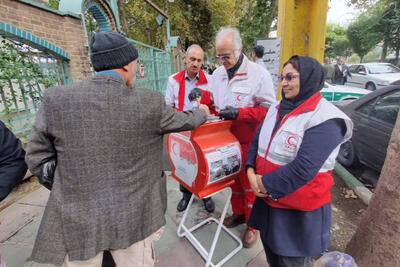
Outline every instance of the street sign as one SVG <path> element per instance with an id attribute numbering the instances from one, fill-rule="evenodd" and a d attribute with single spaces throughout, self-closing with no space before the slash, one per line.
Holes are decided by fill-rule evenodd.
<path id="1" fill-rule="evenodd" d="M 264 47 L 264 51 L 263 60 L 266 66 L 272 77 L 273 82 L 275 90 L 277 90 L 278 86 L 278 80 L 279 70 L 280 58 L 281 40 L 280 38 L 276 39 L 266 38 L 260 38 L 256 40 L 256 45 L 260 45 Z"/>

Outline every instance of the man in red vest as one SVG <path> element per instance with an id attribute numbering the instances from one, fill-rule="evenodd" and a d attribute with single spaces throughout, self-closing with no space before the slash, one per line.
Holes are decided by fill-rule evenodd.
<path id="1" fill-rule="evenodd" d="M 190 92 L 195 88 L 199 88 L 202 90 L 197 90 L 197 95 L 202 97 L 201 104 L 211 105 L 212 101 L 208 89 L 208 84 L 209 76 L 201 70 L 204 58 L 204 53 L 201 47 L 197 44 L 193 44 L 187 49 L 185 58 L 186 68 L 179 72 L 170 76 L 168 80 L 165 97 L 165 100 L 167 104 L 172 106 L 180 111 L 184 111 L 191 110 L 197 107 L 193 107 L 193 102 L 190 101 L 189 96 Z M 179 211 L 185 210 L 189 202 L 192 193 L 180 184 L 180 190 L 184 195 L 178 204 L 177 209 Z M 203 199 L 205 209 L 209 212 L 214 212 L 214 204 L 210 196 L 209 198 Z M 194 101 L 195 104 L 198 103 Z"/>

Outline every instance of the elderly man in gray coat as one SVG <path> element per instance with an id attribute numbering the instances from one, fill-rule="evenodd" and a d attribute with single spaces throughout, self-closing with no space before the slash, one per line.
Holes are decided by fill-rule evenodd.
<path id="1" fill-rule="evenodd" d="M 28 145 L 26 159 L 29 169 L 38 176 L 41 171 L 42 164 L 51 158 L 58 158 L 53 187 L 41 223 L 32 254 L 32 261 L 65 266 L 101 266 L 103 251 L 109 250 L 118 266 L 153 266 L 152 249 L 152 234 L 165 224 L 165 214 L 167 201 L 166 188 L 166 180 L 162 176 L 162 161 L 163 135 L 167 133 L 193 129 L 206 121 L 208 108 L 204 106 L 195 111 L 180 112 L 165 104 L 164 98 L 160 93 L 150 90 L 144 90 L 133 87 L 135 81 L 138 53 L 135 47 L 122 36 L 115 32 L 101 32 L 95 34 L 90 42 L 91 60 L 97 74 L 91 80 L 47 89 L 44 95 L 42 105 L 38 112 Z"/>

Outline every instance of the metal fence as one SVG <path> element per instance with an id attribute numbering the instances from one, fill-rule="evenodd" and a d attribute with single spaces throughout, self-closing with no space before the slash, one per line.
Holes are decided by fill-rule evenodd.
<path id="1" fill-rule="evenodd" d="M 72 82 L 68 72 L 68 65 L 66 61 L 55 57 L 50 54 L 31 47 L 26 44 L 0 36 L 0 119 L 20 138 L 25 141 L 33 124 L 42 96 L 43 90 L 49 86 L 66 84 Z M 171 54 L 162 50 L 134 40 L 130 40 L 138 49 L 139 53 L 137 77 L 135 85 L 137 87 L 155 90 L 165 94 L 166 85 L 168 77 L 172 74 L 173 68 L 173 64 Z M 8 73 L 10 69 L 14 69 L 15 73 Z M 8 58 L 13 54 L 16 58 Z"/>
<path id="2" fill-rule="evenodd" d="M 22 43 L 8 39 L 1 38 L 0 47 L 0 118 L 7 126 L 11 130 L 20 138 L 24 141 L 30 131 L 42 97 L 42 93 L 45 88 L 54 85 L 59 85 L 71 82 L 68 73 L 68 67 L 65 61 L 54 57 L 50 54 L 46 53 Z"/>
<path id="3" fill-rule="evenodd" d="M 168 78 L 173 72 L 173 60 L 170 53 L 168 52 L 131 39 L 130 40 L 137 48 L 139 53 L 137 77 L 136 78 L 135 87 L 144 88 L 158 91 L 165 94 L 165 91 Z"/>

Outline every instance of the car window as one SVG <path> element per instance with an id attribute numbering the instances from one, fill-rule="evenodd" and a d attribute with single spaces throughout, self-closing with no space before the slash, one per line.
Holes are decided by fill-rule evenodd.
<path id="1" fill-rule="evenodd" d="M 358 73 L 362 72 L 366 73 L 366 70 L 364 66 L 362 65 L 358 66 L 358 67 L 356 71 Z"/>
<path id="2" fill-rule="evenodd" d="M 376 98 L 374 98 L 374 99 L 364 104 L 357 109 L 357 113 L 358 112 L 368 115 L 373 107 L 374 107 L 376 100 Z"/>
<path id="3" fill-rule="evenodd" d="M 389 64 L 378 64 L 374 65 L 367 65 L 368 70 L 370 74 L 375 74 L 392 73 L 400 73 L 400 69 L 393 65 Z"/>
<path id="4" fill-rule="evenodd" d="M 400 91 L 397 91 L 393 93 L 382 97 L 378 100 L 374 106 L 371 111 L 370 116 L 374 118 L 388 123 L 392 125 L 394 125 L 396 121 L 399 109 L 400 101 Z"/>
<path id="5" fill-rule="evenodd" d="M 359 65 L 353 65 L 349 67 L 350 74 L 351 73 L 356 73 L 357 71 L 356 70 Z"/>

